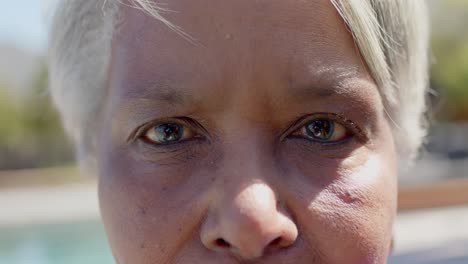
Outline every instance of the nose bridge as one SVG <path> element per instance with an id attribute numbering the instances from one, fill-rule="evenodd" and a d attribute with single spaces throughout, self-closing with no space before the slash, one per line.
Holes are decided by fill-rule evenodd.
<path id="1" fill-rule="evenodd" d="M 247 133 L 240 135 L 230 142 L 226 152 L 218 176 L 222 177 L 223 187 L 220 195 L 224 204 L 223 208 L 230 208 L 229 213 L 234 218 L 238 218 L 247 221 L 261 221 L 265 217 L 271 216 L 277 210 L 276 206 L 277 196 L 274 185 L 276 172 L 274 158 L 274 151 L 266 133 L 262 133 L 262 127 L 258 126 L 252 126 L 251 134 Z"/>
<path id="2" fill-rule="evenodd" d="M 224 177 L 228 181 L 235 179 L 235 180 L 251 182 L 260 180 L 261 181 L 268 180 L 265 179 L 274 175 L 274 143 L 270 141 L 270 135 L 262 131 L 267 130 L 257 125 L 257 126 L 246 124 L 244 125 L 250 128 L 247 130 L 237 131 L 233 128 L 227 141 L 223 156 L 222 165 L 217 173 L 220 177 Z"/>

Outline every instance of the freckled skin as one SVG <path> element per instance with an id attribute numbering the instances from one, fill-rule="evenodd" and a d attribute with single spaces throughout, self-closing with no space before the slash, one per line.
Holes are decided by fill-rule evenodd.
<path id="1" fill-rule="evenodd" d="M 379 93 L 342 20 L 328 0 L 294 1 L 241 0 L 231 1 L 207 0 L 170 0 L 167 8 L 178 11 L 165 14 L 168 19 L 193 37 L 197 45 L 192 44 L 157 21 L 134 9 L 124 7 L 120 15 L 119 31 L 114 38 L 107 96 L 98 140 L 99 174 L 99 196 L 103 219 L 114 256 L 119 264 L 188 263 L 294 263 L 385 264 L 391 241 L 391 228 L 396 209 L 396 170 L 394 145 L 389 123 L 385 117 Z M 128 140 L 137 128 L 145 123 L 164 120 L 178 120 L 183 116 L 196 121 L 199 126 L 185 123 L 195 137 L 190 140 L 166 146 L 150 146 L 139 139 Z M 294 122 L 303 117 L 316 115 L 331 116 L 353 133 L 349 139 L 338 144 L 323 144 L 296 136 L 301 125 Z"/>

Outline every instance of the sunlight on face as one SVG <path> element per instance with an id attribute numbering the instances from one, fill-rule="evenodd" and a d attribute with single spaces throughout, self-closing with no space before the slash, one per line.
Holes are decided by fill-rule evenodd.
<path id="1" fill-rule="evenodd" d="M 258 1 L 172 0 L 168 6 L 177 12 L 167 14 L 167 18 L 195 38 L 200 45 L 193 45 L 157 21 L 134 9 L 123 7 L 119 31 L 114 39 L 104 123 L 101 127 L 99 145 L 100 182 L 99 189 L 102 214 L 112 249 L 118 263 L 292 263 L 385 263 L 391 240 L 391 227 L 396 208 L 396 180 L 394 143 L 377 88 L 361 58 L 345 25 L 329 1 Z"/>

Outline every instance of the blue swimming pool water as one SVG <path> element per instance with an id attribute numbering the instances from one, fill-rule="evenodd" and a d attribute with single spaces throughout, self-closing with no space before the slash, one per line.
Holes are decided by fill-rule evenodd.
<path id="1" fill-rule="evenodd" d="M 62 224 L 0 228 L 0 264 L 102 264 L 113 264 L 114 262 L 106 241 L 102 225 L 97 222 L 85 222 Z"/>

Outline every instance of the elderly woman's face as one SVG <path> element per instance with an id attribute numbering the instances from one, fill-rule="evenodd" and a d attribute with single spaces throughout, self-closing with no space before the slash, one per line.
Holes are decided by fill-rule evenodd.
<path id="1" fill-rule="evenodd" d="M 168 263 L 331 263 L 344 264 L 385 263 L 390 249 L 391 228 L 396 206 L 395 150 L 389 123 L 386 119 L 378 90 L 361 57 L 348 30 L 329 0 L 301 1 L 267 1 L 171 0 L 168 8 L 175 11 L 164 14 L 169 20 L 195 39 L 194 44 L 156 20 L 135 9 L 124 7 L 120 15 L 118 33 L 114 38 L 103 124 L 100 128 L 99 153 L 100 175 L 99 191 L 103 218 L 114 254 L 119 264 Z"/>

